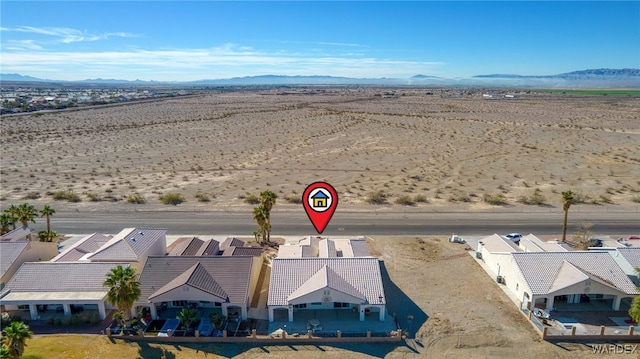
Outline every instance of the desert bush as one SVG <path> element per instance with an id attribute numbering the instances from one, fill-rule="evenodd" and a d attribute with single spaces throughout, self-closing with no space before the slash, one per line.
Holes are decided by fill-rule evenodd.
<path id="1" fill-rule="evenodd" d="M 253 194 L 247 194 L 244 198 L 244 202 L 248 204 L 259 204 L 260 202 L 260 198 L 257 196 Z"/>
<path id="2" fill-rule="evenodd" d="M 160 199 L 163 204 L 172 205 L 177 205 L 186 201 L 185 197 L 181 194 L 177 193 L 169 192 L 160 196 Z"/>
<path id="3" fill-rule="evenodd" d="M 146 199 L 142 196 L 137 194 L 132 194 L 134 195 L 129 195 L 127 198 L 127 203 L 136 204 L 144 204 L 146 203 Z"/>
<path id="4" fill-rule="evenodd" d="M 506 198 L 503 193 L 499 193 L 494 195 L 492 194 L 484 194 L 483 197 L 483 201 L 491 205 L 504 205 L 508 204 L 508 202 Z"/>
<path id="5" fill-rule="evenodd" d="M 577 204 L 588 203 L 593 200 L 590 197 L 579 192 L 575 192 L 574 191 L 573 196 L 572 204 Z"/>
<path id="6" fill-rule="evenodd" d="M 51 197 L 55 200 L 65 200 L 69 202 L 80 202 L 81 200 L 79 196 L 78 196 L 73 190 L 70 189 L 61 191 L 54 192 Z"/>
<path id="7" fill-rule="evenodd" d="M 195 199 L 196 198 L 198 202 L 210 202 L 211 200 L 208 194 L 204 193 L 199 193 L 195 195 Z"/>
<path id="8" fill-rule="evenodd" d="M 370 204 L 383 204 L 387 203 L 387 195 L 381 190 L 376 190 L 378 191 L 374 191 L 367 194 L 365 201 Z"/>
<path id="9" fill-rule="evenodd" d="M 33 200 L 38 199 L 41 197 L 40 193 L 36 191 L 31 191 L 28 193 L 22 198 L 25 199 L 29 199 Z"/>
<path id="10" fill-rule="evenodd" d="M 606 195 L 600 195 L 599 197 L 600 203 L 613 204 L 615 204 L 614 203 L 610 196 Z"/>
<path id="11" fill-rule="evenodd" d="M 426 196 L 419 194 L 414 197 L 414 201 L 417 203 L 427 203 L 428 201 Z"/>
<path id="12" fill-rule="evenodd" d="M 102 200 L 99 195 L 98 195 L 94 193 L 87 193 L 86 195 L 89 200 L 89 201 L 94 202 L 98 202 Z"/>
<path id="13" fill-rule="evenodd" d="M 521 196 L 518 198 L 518 202 L 529 205 L 545 205 L 547 202 L 546 198 L 542 193 L 542 191 L 538 188 L 536 188 L 533 192 L 531 196 Z"/>
<path id="14" fill-rule="evenodd" d="M 640 203 L 640 196 L 634 196 L 636 197 L 632 197 L 631 200 L 632 202 L 636 203 Z"/>
<path id="15" fill-rule="evenodd" d="M 411 206 L 415 204 L 415 203 L 409 195 L 405 195 L 398 197 L 395 201 L 396 204 Z"/>
<path id="16" fill-rule="evenodd" d="M 302 203 L 302 199 L 301 196 L 293 194 L 289 195 L 284 197 L 286 198 L 284 198 L 287 203 L 295 204 L 299 204 Z"/>

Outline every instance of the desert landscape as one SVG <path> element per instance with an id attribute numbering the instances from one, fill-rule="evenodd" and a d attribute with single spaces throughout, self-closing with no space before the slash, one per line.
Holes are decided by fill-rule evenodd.
<path id="1" fill-rule="evenodd" d="M 481 209 L 497 205 L 561 203 L 560 191 L 574 190 L 577 203 L 634 205 L 640 202 L 640 98 L 627 96 L 577 95 L 529 91 L 346 87 L 289 88 L 205 92 L 196 96 L 78 110 L 11 116 L 1 118 L 2 159 L 0 197 L 3 206 L 25 200 L 48 203 L 55 199 L 79 201 L 79 205 L 109 206 L 110 202 L 145 202 L 149 205 L 160 204 L 160 196 L 167 193 L 181 194 L 190 205 L 223 206 L 242 204 L 246 196 L 269 188 L 278 194 L 281 203 L 298 201 L 307 184 L 320 180 L 330 182 L 340 193 L 341 206 L 383 202 L 391 204 L 422 206 L 453 206 L 461 204 Z"/>
<path id="2" fill-rule="evenodd" d="M 152 210 L 166 207 L 159 198 L 168 193 L 180 194 L 190 206 L 249 210 L 245 199 L 267 188 L 277 192 L 279 204 L 296 203 L 307 185 L 320 180 L 329 182 L 339 191 L 341 206 L 366 212 L 384 204 L 388 211 L 402 210 L 403 206 L 448 208 L 461 207 L 482 211 L 497 207 L 547 205 L 561 208 L 561 192 L 570 189 L 576 193 L 576 201 L 585 205 L 635 206 L 640 202 L 640 99 L 636 97 L 594 96 L 487 90 L 396 88 L 298 88 L 206 92 L 195 96 L 78 110 L 1 117 L 2 158 L 0 196 L 2 209 L 13 203 L 51 204 L 54 208 L 120 210 L 129 203 L 138 203 Z M 391 234 L 371 239 L 373 254 L 384 261 L 383 267 L 394 285 L 387 289 L 396 300 L 388 308 L 411 333 L 411 339 L 405 344 L 252 346 L 208 344 L 173 346 L 127 344 L 118 346 L 123 356 L 160 354 L 178 358 L 206 356 L 241 357 L 326 357 L 469 357 L 573 357 L 591 355 L 589 345 L 544 342 L 503 292 L 469 255 L 465 245 L 449 243 L 444 236 L 397 237 Z M 28 343 L 26 355 L 50 355 L 52 347 L 68 350 L 68 340 L 64 335 L 36 339 Z M 77 345 L 78 357 L 89 355 L 80 351 L 100 345 L 112 353 L 114 344 L 103 337 L 80 337 L 83 342 L 93 340 L 97 343 Z M 489 92 L 496 95 L 491 100 L 482 95 Z"/>

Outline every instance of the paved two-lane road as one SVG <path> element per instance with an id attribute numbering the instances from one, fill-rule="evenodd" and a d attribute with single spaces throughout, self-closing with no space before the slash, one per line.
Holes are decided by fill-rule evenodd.
<path id="1" fill-rule="evenodd" d="M 486 234 L 515 232 L 541 234 L 540 235 L 561 233 L 563 216 L 562 211 L 532 212 L 503 211 L 499 212 L 406 212 L 352 211 L 344 210 L 336 213 L 323 234 L 335 236 L 374 235 L 441 235 L 455 233 L 463 235 L 482 235 Z M 256 228 L 250 209 L 244 210 L 220 211 L 187 210 L 183 208 L 174 210 L 147 210 L 142 206 L 135 210 L 85 210 L 60 209 L 52 218 L 52 229 L 60 233 L 116 233 L 127 227 L 152 227 L 167 228 L 170 235 L 187 234 L 223 234 L 250 235 Z M 634 210 L 612 212 L 608 211 L 596 212 L 569 211 L 569 233 L 573 232 L 578 224 L 592 224 L 591 231 L 595 234 L 628 235 L 640 235 L 640 213 Z M 278 211 L 274 209 L 272 215 L 273 235 L 302 235 L 315 233 L 313 228 L 305 213 L 301 210 L 290 210 Z M 44 229 L 44 220 L 39 220 L 35 228 L 39 230 Z"/>

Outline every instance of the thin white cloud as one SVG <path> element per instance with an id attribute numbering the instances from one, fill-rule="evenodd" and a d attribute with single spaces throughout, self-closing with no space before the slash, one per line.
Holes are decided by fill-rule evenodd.
<path id="1" fill-rule="evenodd" d="M 431 73 L 445 63 L 439 62 L 395 60 L 361 56 L 334 56 L 298 53 L 293 54 L 281 52 L 268 53 L 234 44 L 225 44 L 219 47 L 198 49 L 179 49 L 104 51 L 84 52 L 62 51 L 5 51 L 0 61 L 4 71 L 21 72 L 35 77 L 39 69 L 46 67 L 68 73 L 67 79 L 83 79 L 86 74 L 104 73 L 101 77 L 138 78 L 141 73 L 149 74 L 153 80 L 191 80 L 207 78 L 220 78 L 266 74 L 295 75 L 325 75 L 359 77 L 403 77 L 427 72 Z"/>
<path id="2" fill-rule="evenodd" d="M 40 50 L 43 48 L 34 41 L 36 40 L 7 40 L 7 45 L 5 46 L 5 50 L 19 51 L 26 50 Z"/>
<path id="3" fill-rule="evenodd" d="M 93 34 L 89 32 L 71 28 L 61 27 L 44 27 L 22 26 L 11 28 L 1 28 L 0 31 L 13 32 L 20 32 L 51 36 L 57 38 L 58 41 L 64 43 L 71 43 L 89 41 L 89 42 L 107 39 L 111 37 L 140 37 L 140 35 L 124 32 L 112 32 L 101 34 Z"/>

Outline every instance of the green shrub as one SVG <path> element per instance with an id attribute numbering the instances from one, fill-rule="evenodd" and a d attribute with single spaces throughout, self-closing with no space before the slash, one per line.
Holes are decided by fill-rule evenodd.
<path id="1" fill-rule="evenodd" d="M 89 320 L 89 323 L 92 324 L 97 324 L 101 322 L 100 316 L 94 313 L 95 314 L 92 314 Z"/>
<path id="2" fill-rule="evenodd" d="M 102 201 L 102 200 L 99 195 L 98 195 L 94 193 L 87 193 L 86 195 L 89 200 L 89 201 L 93 202 L 97 202 Z"/>
<path id="3" fill-rule="evenodd" d="M 415 204 L 415 203 L 411 198 L 409 195 L 404 195 L 399 197 L 395 200 L 396 205 L 397 204 L 411 206 Z"/>
<path id="4" fill-rule="evenodd" d="M 146 199 L 142 196 L 137 194 L 132 194 L 134 195 L 129 195 L 127 198 L 127 203 L 138 204 L 144 204 L 146 203 Z"/>
<path id="5" fill-rule="evenodd" d="M 495 195 L 489 194 L 484 194 L 483 197 L 483 201 L 491 205 L 505 205 L 508 203 L 505 196 L 501 193 Z"/>
<path id="6" fill-rule="evenodd" d="M 383 204 L 387 203 L 387 195 L 382 190 L 379 190 L 368 193 L 365 199 L 366 202 L 370 204 Z"/>
<path id="7" fill-rule="evenodd" d="M 160 196 L 160 199 L 163 204 L 172 205 L 177 205 L 186 201 L 185 197 L 181 194 L 169 192 Z"/>
<path id="8" fill-rule="evenodd" d="M 543 194 L 542 196 L 542 191 L 538 188 L 536 188 L 533 192 L 531 196 L 522 196 L 518 198 L 518 202 L 529 205 L 545 205 L 547 202 L 546 198 Z"/>
<path id="9" fill-rule="evenodd" d="M 244 202 L 250 204 L 259 204 L 260 202 L 260 198 L 257 196 L 253 194 L 247 194 L 244 198 Z"/>
<path id="10" fill-rule="evenodd" d="M 417 195 L 414 197 L 414 201 L 417 203 L 427 203 L 428 201 L 426 197 L 427 196 L 421 195 Z"/>
<path id="11" fill-rule="evenodd" d="M 33 200 L 38 199 L 41 197 L 40 193 L 36 191 L 32 191 L 25 195 L 23 199 L 29 199 Z"/>
<path id="12" fill-rule="evenodd" d="M 296 204 L 300 204 L 302 203 L 302 199 L 301 196 L 293 194 L 291 195 L 289 195 L 284 198 L 287 203 Z"/>
<path id="13" fill-rule="evenodd" d="M 198 202 L 210 202 L 211 200 L 208 194 L 204 193 L 199 193 L 195 195 L 195 199 L 196 198 Z"/>
<path id="14" fill-rule="evenodd" d="M 65 200 L 71 202 L 80 202 L 81 200 L 79 196 L 73 191 L 73 190 L 69 189 L 68 190 L 58 191 L 53 193 L 52 198 L 55 200 Z"/>
<path id="15" fill-rule="evenodd" d="M 78 325 L 82 323 L 82 319 L 81 319 L 80 315 L 76 314 L 73 314 L 70 319 L 69 322 L 70 325 Z"/>

